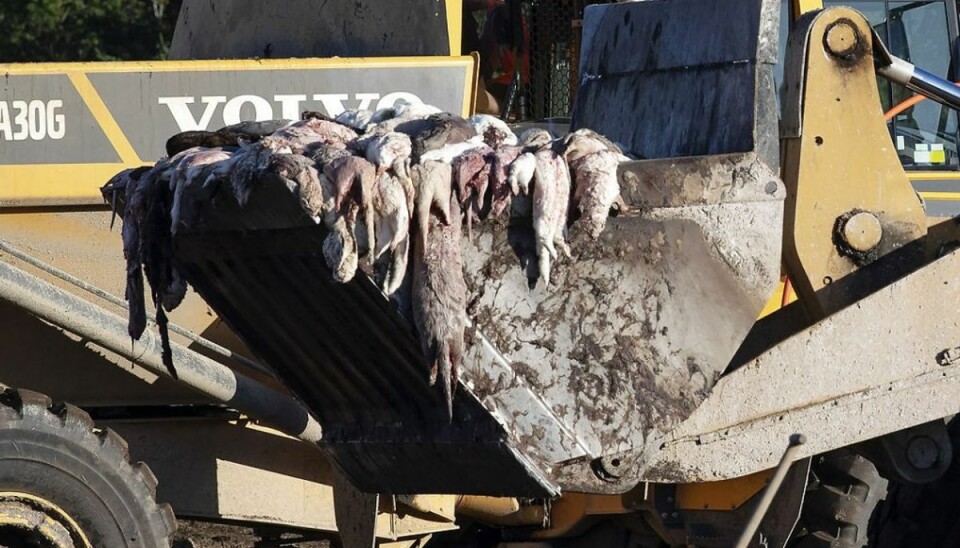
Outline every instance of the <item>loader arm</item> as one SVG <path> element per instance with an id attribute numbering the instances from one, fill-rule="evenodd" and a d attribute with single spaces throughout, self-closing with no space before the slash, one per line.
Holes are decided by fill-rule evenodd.
<path id="1" fill-rule="evenodd" d="M 954 348 L 960 340 L 960 324 L 954 319 L 957 261 L 953 223 L 947 222 L 927 228 L 923 210 L 891 146 L 876 91 L 870 27 L 863 15 L 848 8 L 832 8 L 804 15 L 790 40 L 786 70 L 787 89 L 796 91 L 784 103 L 784 180 L 788 188 L 784 237 L 786 262 L 800 300 L 757 323 L 723 378 L 690 419 L 669 434 L 661 450 L 635 462 L 638 475 L 652 481 L 705 481 L 735 477 L 776 465 L 788 436 L 802 432 L 808 440 L 799 452 L 805 457 L 923 424 L 958 412 Z M 848 53 L 846 40 L 836 40 L 836 31 L 860 41 Z M 845 223 L 869 222 L 870 230 L 854 230 Z M 833 50 L 834 44 L 845 44 L 845 50 Z"/>

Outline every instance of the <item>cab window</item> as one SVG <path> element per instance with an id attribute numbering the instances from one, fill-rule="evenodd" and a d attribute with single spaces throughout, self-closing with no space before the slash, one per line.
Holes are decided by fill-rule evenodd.
<path id="1" fill-rule="evenodd" d="M 941 77 L 953 79 L 951 51 L 951 36 L 955 35 L 955 22 L 951 25 L 948 18 L 957 12 L 943 0 L 897 1 L 891 0 L 824 0 L 824 7 L 843 5 L 851 7 L 863 13 L 894 55 L 898 56 Z M 914 104 L 906 103 L 914 94 L 909 90 L 878 76 L 878 89 L 883 110 L 889 117 L 888 124 L 896 150 L 905 168 L 928 170 L 958 168 L 958 121 L 956 111 L 928 99 Z M 789 22 L 789 0 L 782 2 L 781 25 L 781 61 L 784 55 Z M 782 67 L 777 67 L 778 86 L 782 81 Z"/>

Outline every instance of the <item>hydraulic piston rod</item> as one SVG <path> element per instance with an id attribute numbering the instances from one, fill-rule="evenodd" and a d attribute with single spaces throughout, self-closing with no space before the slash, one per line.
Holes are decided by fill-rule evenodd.
<path id="1" fill-rule="evenodd" d="M 42 319 L 119 354 L 129 358 L 156 374 L 170 376 L 160 357 L 160 345 L 155 334 L 145 331 L 135 354 L 132 350 L 125 319 L 0 260 L 0 299 L 13 303 Z M 294 399 L 174 342 L 171 346 L 180 382 L 219 402 L 226 404 L 290 435 L 311 443 L 318 443 L 322 436 L 320 424 Z"/>
<path id="2" fill-rule="evenodd" d="M 873 37 L 873 47 L 874 59 L 877 73 L 891 81 L 902 85 L 928 98 L 955 109 L 960 110 L 960 87 L 927 71 L 891 54 L 875 31 Z"/>

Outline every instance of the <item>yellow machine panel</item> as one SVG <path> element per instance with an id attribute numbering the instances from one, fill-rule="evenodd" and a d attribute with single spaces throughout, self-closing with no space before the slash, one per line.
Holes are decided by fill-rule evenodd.
<path id="1" fill-rule="evenodd" d="M 0 84 L 0 206 L 87 204 L 102 203 L 98 188 L 112 175 L 125 168 L 143 165 L 165 154 L 165 139 L 182 131 L 213 130 L 245 120 L 298 119 L 303 110 L 319 111 L 333 117 L 348 108 L 373 109 L 389 107 L 401 101 L 430 103 L 446 111 L 470 115 L 476 80 L 476 58 L 463 57 L 369 58 L 137 62 L 0 65 L 4 78 Z"/>

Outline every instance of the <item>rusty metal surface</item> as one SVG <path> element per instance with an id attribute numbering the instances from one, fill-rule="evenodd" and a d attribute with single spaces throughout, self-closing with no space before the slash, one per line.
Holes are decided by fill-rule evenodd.
<path id="1" fill-rule="evenodd" d="M 734 477 L 773 466 L 779 457 L 783 438 L 801 432 L 808 437 L 800 456 L 810 456 L 960 412 L 960 362 L 949 360 L 950 350 L 960 345 L 960 324 L 955 311 L 960 294 L 956 273 L 960 267 L 960 252 L 955 251 L 792 336 L 725 376 L 693 415 L 664 438 L 662 448 L 634 462 L 636 475 L 651 481 L 706 481 Z"/>

